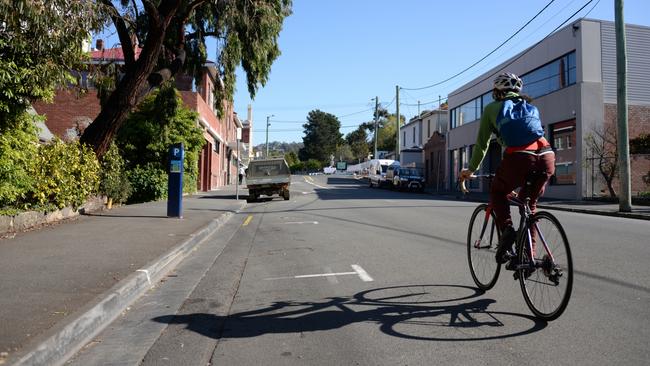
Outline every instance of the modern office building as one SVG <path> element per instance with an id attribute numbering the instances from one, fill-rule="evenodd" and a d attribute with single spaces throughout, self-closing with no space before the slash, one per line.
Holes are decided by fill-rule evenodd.
<path id="1" fill-rule="evenodd" d="M 556 173 L 546 190 L 545 197 L 577 199 L 599 195 L 603 190 L 603 181 L 599 174 L 594 153 L 588 149 L 585 138 L 616 124 L 616 105 L 617 89 L 615 31 L 613 22 L 588 19 L 580 19 L 562 29 L 449 94 L 449 131 L 446 137 L 447 154 L 446 163 L 448 169 L 445 182 L 448 189 L 454 189 L 459 170 L 468 164 L 477 134 L 482 110 L 492 99 L 491 91 L 494 77 L 499 73 L 505 71 L 520 75 L 524 83 L 523 92 L 534 98 L 534 104 L 539 108 L 546 136 L 556 152 Z M 650 130 L 650 27 L 626 25 L 628 71 L 627 76 L 628 84 L 629 137 L 634 138 Z M 631 156 L 632 171 L 639 173 L 632 176 L 632 193 L 649 190 L 642 176 L 650 170 L 650 159 L 648 155 Z M 493 140 L 487 155 L 481 166 L 481 172 L 495 172 L 501 158 L 501 147 Z M 470 186 L 477 191 L 488 191 L 488 182 L 474 181 Z"/>

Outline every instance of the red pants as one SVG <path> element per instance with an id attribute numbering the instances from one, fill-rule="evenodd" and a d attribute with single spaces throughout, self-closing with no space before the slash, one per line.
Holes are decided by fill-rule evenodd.
<path id="1" fill-rule="evenodd" d="M 491 188 L 490 199 L 496 218 L 497 226 L 502 230 L 507 226 L 512 225 L 510 210 L 507 195 L 518 187 L 523 187 L 519 193 L 519 197 L 523 199 L 530 198 L 530 207 L 533 212 L 535 211 L 538 198 L 543 194 L 546 183 L 555 172 L 555 154 L 551 152 L 541 155 L 536 155 L 520 152 L 506 153 L 498 169 Z M 525 186 L 526 179 L 529 174 L 532 178 L 531 185 Z"/>

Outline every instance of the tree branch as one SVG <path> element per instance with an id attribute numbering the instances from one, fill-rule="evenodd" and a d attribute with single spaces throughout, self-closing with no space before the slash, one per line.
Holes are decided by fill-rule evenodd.
<path id="1" fill-rule="evenodd" d="M 161 23 L 161 19 L 158 10 L 154 4 L 149 0 L 142 0 L 143 5 L 145 9 L 145 11 L 149 16 L 151 20 L 156 25 L 154 26 L 159 27 Z"/>
<path id="2" fill-rule="evenodd" d="M 102 0 L 102 3 L 108 7 L 110 11 L 110 15 L 113 22 L 116 28 L 119 37 L 123 52 L 126 66 L 130 67 L 134 64 L 135 60 L 135 55 L 132 42 L 130 36 L 129 32 L 124 19 L 117 9 L 115 7 L 110 0 Z"/>

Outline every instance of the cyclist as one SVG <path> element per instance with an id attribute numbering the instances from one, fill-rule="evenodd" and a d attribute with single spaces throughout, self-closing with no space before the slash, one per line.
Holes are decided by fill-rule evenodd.
<path id="1" fill-rule="evenodd" d="M 461 170 L 459 178 L 461 182 L 470 178 L 480 165 L 486 154 L 492 133 L 497 134 L 497 140 L 505 149 L 502 160 L 491 186 L 490 199 L 496 218 L 496 223 L 502 234 L 497 248 L 496 259 L 498 263 L 506 263 L 512 256 L 511 248 L 516 238 L 516 233 L 513 227 L 507 195 L 515 188 L 522 187 L 519 196 L 524 199 L 529 198 L 530 209 L 534 212 L 538 198 L 542 195 L 546 184 L 555 171 L 555 155 L 549 143 L 543 136 L 543 130 L 537 109 L 528 103 L 530 98 L 520 93 L 523 85 L 522 81 L 517 75 L 510 73 L 502 73 L 495 78 L 492 94 L 494 101 L 485 107 L 481 119 L 477 138 L 468 168 Z M 530 180 L 531 185 L 525 186 L 527 176 Z M 520 117 L 524 110 L 525 118 L 517 118 L 516 113 Z"/>

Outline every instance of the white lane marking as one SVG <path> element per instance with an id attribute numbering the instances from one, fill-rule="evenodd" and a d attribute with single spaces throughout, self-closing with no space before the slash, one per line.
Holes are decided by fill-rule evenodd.
<path id="1" fill-rule="evenodd" d="M 317 225 L 318 223 L 318 221 L 298 221 L 294 222 L 285 222 L 280 224 L 313 224 Z"/>
<path id="2" fill-rule="evenodd" d="M 293 279 L 309 278 L 324 277 L 339 276 L 348 275 L 358 275 L 363 282 L 370 282 L 374 280 L 370 277 L 366 271 L 360 266 L 355 264 L 350 266 L 354 269 L 354 272 L 344 272 L 332 273 L 312 274 L 304 275 L 290 276 L 267 278 L 263 280 L 270 280 Z"/>
<path id="3" fill-rule="evenodd" d="M 351 265 L 351 266 L 359 276 L 363 282 L 372 282 L 373 280 L 373 278 L 369 276 L 367 272 L 360 266 L 357 264 L 355 264 Z"/>
<path id="4" fill-rule="evenodd" d="M 314 182 L 313 178 L 309 177 L 310 178 L 304 177 L 305 178 L 305 182 L 316 187 L 323 189 L 330 189 L 330 188 L 319 185 Z"/>
<path id="5" fill-rule="evenodd" d="M 339 283 L 338 279 L 334 276 L 329 276 L 325 278 L 332 284 L 337 284 Z M 329 267 L 324 267 L 326 273 L 331 273 L 332 271 L 333 270 Z"/>
<path id="6" fill-rule="evenodd" d="M 137 272 L 144 272 L 145 274 L 149 285 L 151 285 L 151 280 L 150 275 L 148 270 L 142 269 L 138 269 Z"/>

